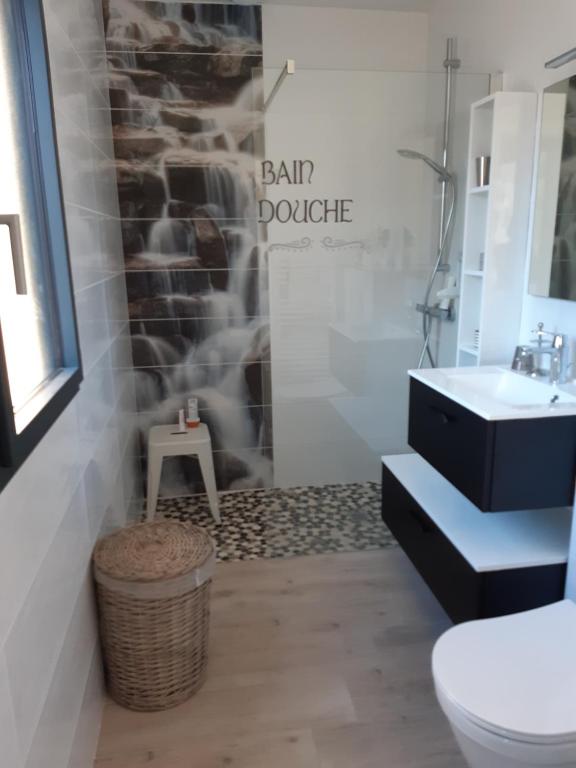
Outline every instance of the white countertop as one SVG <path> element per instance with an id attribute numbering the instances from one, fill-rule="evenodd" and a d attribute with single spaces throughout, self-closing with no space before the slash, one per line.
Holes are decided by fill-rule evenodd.
<path id="1" fill-rule="evenodd" d="M 567 563 L 572 515 L 572 508 L 484 513 L 476 507 L 417 453 L 382 457 L 382 461 L 473 568 L 477 572 L 503 570 Z"/>
<path id="2" fill-rule="evenodd" d="M 408 370 L 409 376 L 433 389 L 486 420 L 516 420 L 571 416 L 576 416 L 576 391 L 574 385 L 555 386 L 497 366 L 450 368 Z M 558 401 L 552 404 L 550 400 L 555 396 Z"/>

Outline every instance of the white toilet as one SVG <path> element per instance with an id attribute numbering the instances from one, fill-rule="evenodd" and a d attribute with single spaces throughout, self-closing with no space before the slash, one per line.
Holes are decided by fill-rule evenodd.
<path id="1" fill-rule="evenodd" d="M 532 611 L 499 618 L 475 621 L 453 627 L 438 640 L 433 651 L 432 665 L 437 697 L 470 768 L 521 768 L 545 766 L 576 766 L 576 603 L 567 599 Z"/>

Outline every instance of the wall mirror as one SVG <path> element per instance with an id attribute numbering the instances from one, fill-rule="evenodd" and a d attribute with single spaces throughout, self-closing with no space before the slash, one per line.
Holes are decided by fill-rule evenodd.
<path id="1" fill-rule="evenodd" d="M 543 93 L 533 232 L 529 293 L 534 295 L 576 301 L 576 76 L 549 86 Z"/>

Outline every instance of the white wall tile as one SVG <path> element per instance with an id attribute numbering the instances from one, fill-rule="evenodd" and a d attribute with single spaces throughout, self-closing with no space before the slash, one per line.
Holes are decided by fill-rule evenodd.
<path id="1" fill-rule="evenodd" d="M 44 0 L 50 56 L 57 134 L 84 373 L 80 392 L 0 495 L 0 578 L 5 587 L 0 593 L 0 763 L 8 768 L 90 768 L 95 750 L 102 702 L 101 660 L 95 649 L 97 635 L 88 580 L 91 549 L 104 518 L 112 518 L 121 524 L 132 501 L 128 495 L 136 485 L 134 464 L 127 448 L 132 438 L 129 415 L 134 411 L 133 390 L 126 370 L 132 359 L 126 334 L 116 340 L 126 322 L 125 290 L 120 275 L 123 259 L 115 176 L 109 160 L 112 153 L 111 130 L 105 75 L 102 13 L 100 0 Z"/>
<path id="2" fill-rule="evenodd" d="M 84 698 L 96 646 L 96 625 L 94 601 L 91 579 L 86 575 L 70 621 L 67 626 L 63 646 L 57 662 L 38 726 L 33 736 L 32 745 L 25 764 L 26 768 L 61 768 L 68 764 L 79 718 L 80 707 Z"/>
<path id="3" fill-rule="evenodd" d="M 82 383 L 80 392 L 77 398 L 79 441 L 81 455 L 85 463 L 92 456 L 100 439 L 103 430 L 107 428 L 115 407 L 114 375 L 112 371 L 110 360 L 110 353 L 106 352 L 96 364 Z"/>
<path id="4" fill-rule="evenodd" d="M 100 240 L 104 262 L 107 271 L 113 274 L 117 274 L 123 271 L 124 266 L 123 251 L 123 247 L 121 231 L 116 218 L 104 217 L 101 220 Z"/>
<path id="5" fill-rule="evenodd" d="M 86 570 L 89 554 L 89 540 L 84 498 L 79 486 L 59 528 L 46 557 L 39 569 L 34 584 L 6 641 L 5 648 L 10 688 L 14 704 L 19 741 L 23 755 L 28 753 L 43 705 L 54 676 L 56 664 Z"/>
<path id="6" fill-rule="evenodd" d="M 68 768 L 90 768 L 96 750 L 100 727 L 102 709 L 104 685 L 102 670 L 102 662 L 98 646 L 95 649 L 83 700 L 80 707 L 79 716 L 72 746 Z"/>
<path id="7" fill-rule="evenodd" d="M 114 337 L 118 336 L 124 329 L 128 321 L 127 298 L 125 275 L 119 274 L 106 282 L 106 292 L 107 312 L 110 330 Z"/>
<path id="8" fill-rule="evenodd" d="M 110 276 L 101 242 L 102 216 L 69 203 L 66 207 L 66 219 L 69 248 L 74 257 L 71 262 L 74 290 L 77 292 L 86 287 L 100 282 Z"/>
<path id="9" fill-rule="evenodd" d="M 0 579 L 2 584 L 11 586 L 0 593 L 0 643 L 4 640 L 48 550 L 76 489 L 80 478 L 81 466 L 76 431 L 76 412 L 74 402 L 67 409 L 0 495 Z"/>
<path id="10" fill-rule="evenodd" d="M 103 536 L 107 535 L 112 532 L 125 525 L 128 519 L 128 506 L 125 500 L 131 498 L 128 494 L 125 498 L 124 488 L 125 476 L 124 478 L 124 469 L 118 475 L 113 492 L 106 507 L 98 535 Z M 132 492 L 129 486 L 128 492 Z"/>
<path id="11" fill-rule="evenodd" d="M 117 440 L 110 430 L 104 430 L 98 443 L 93 456 L 89 461 L 84 474 L 84 486 L 91 541 L 95 542 L 102 525 L 103 520 L 107 510 L 114 502 L 120 463 L 120 454 Z"/>
<path id="12" fill-rule="evenodd" d="M 22 768 L 23 763 L 18 742 L 14 717 L 14 709 L 8 679 L 6 663 L 4 653 L 0 651 L 0 746 L 3 764 L 10 768 Z"/>
<path id="13" fill-rule="evenodd" d="M 106 309 L 106 299 L 107 293 L 105 281 L 76 292 L 75 297 L 78 316 L 78 328 L 83 367 L 87 373 L 111 344 L 111 339 Z"/>

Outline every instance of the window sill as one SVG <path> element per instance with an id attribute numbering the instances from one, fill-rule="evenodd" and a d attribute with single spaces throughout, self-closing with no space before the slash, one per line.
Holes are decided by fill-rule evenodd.
<path id="1" fill-rule="evenodd" d="M 75 368 L 63 368 L 43 386 L 14 416 L 15 429 L 17 434 L 21 434 L 50 402 L 54 397 L 72 378 L 78 369 Z"/>

